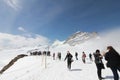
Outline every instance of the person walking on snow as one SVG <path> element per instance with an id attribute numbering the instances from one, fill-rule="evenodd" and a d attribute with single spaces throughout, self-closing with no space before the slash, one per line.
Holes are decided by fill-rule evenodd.
<path id="1" fill-rule="evenodd" d="M 55 60 L 55 53 L 53 53 L 53 60 Z"/>
<path id="2" fill-rule="evenodd" d="M 92 54 L 90 52 L 89 57 L 90 61 L 94 61 L 92 59 Z"/>
<path id="3" fill-rule="evenodd" d="M 120 72 L 120 55 L 112 46 L 108 46 L 107 48 L 108 52 L 106 52 L 104 56 L 105 56 L 105 60 L 107 61 L 107 67 L 109 67 L 111 69 L 114 76 L 114 80 L 119 80 L 119 76 L 118 71 Z"/>
<path id="4" fill-rule="evenodd" d="M 78 53 L 76 51 L 75 54 L 76 60 L 78 60 Z"/>
<path id="5" fill-rule="evenodd" d="M 85 59 L 86 57 L 85 51 L 84 53 L 83 51 L 82 58 L 83 63 L 86 63 Z"/>
<path id="6" fill-rule="evenodd" d="M 66 56 L 64 60 L 64 62 L 67 58 L 67 67 L 70 71 L 71 67 L 71 63 L 73 62 L 72 57 L 73 57 L 71 53 L 68 51 Z"/>
<path id="7" fill-rule="evenodd" d="M 102 55 L 100 54 L 100 50 L 95 50 L 97 51 L 93 54 L 95 59 L 95 63 L 97 68 L 97 73 L 99 80 L 105 79 L 101 76 L 101 74 L 102 69 L 105 69 L 104 65 L 102 61 Z"/>

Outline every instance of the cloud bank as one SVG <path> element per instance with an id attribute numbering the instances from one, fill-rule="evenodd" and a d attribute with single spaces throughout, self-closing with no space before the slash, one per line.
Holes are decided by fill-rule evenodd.
<path id="1" fill-rule="evenodd" d="M 47 38 L 40 35 L 36 35 L 33 39 L 33 37 L 27 37 L 19 35 L 16 35 L 4 33 L 0 33 L 0 49 L 8 49 L 15 48 L 28 47 L 33 47 L 42 45 L 46 45 L 50 42 L 49 41 Z"/>

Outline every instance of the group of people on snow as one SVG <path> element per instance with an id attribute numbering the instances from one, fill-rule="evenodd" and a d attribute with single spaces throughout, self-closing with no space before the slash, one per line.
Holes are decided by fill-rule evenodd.
<path id="1" fill-rule="evenodd" d="M 103 73 L 101 71 L 103 70 L 101 69 L 105 69 L 104 65 L 102 61 L 103 57 L 104 57 L 106 61 L 107 61 L 106 66 L 111 69 L 112 72 L 114 77 L 114 80 L 119 80 L 119 76 L 118 71 L 120 72 L 120 55 L 112 46 L 108 46 L 107 48 L 107 52 L 102 54 L 100 54 L 100 50 L 96 50 L 96 52 L 94 53 L 96 68 L 97 66 L 97 72 L 99 80 L 105 79 L 103 78 L 101 73 Z"/>
<path id="2" fill-rule="evenodd" d="M 60 61 L 61 59 L 61 52 L 58 52 L 57 55 L 57 57 Z M 55 60 L 55 53 L 53 53 L 53 60 Z"/>
<path id="3" fill-rule="evenodd" d="M 45 55 L 50 56 L 50 54 L 51 56 L 50 51 L 30 51 L 26 52 L 31 54 L 29 55 Z"/>
<path id="4" fill-rule="evenodd" d="M 120 72 L 120 55 L 112 46 L 108 46 L 107 48 L 107 52 L 106 52 L 102 54 L 101 53 L 99 49 L 96 50 L 95 53 L 91 54 L 90 52 L 89 57 L 90 61 L 93 61 L 92 54 L 94 57 L 94 61 L 96 65 L 98 78 L 100 80 L 104 79 L 102 76 L 102 69 L 105 69 L 105 67 L 102 60 L 103 58 L 104 57 L 107 62 L 106 66 L 110 68 L 113 74 L 114 78 L 114 80 L 119 80 L 119 76 L 118 71 Z M 73 56 L 68 50 L 67 53 L 64 59 L 64 61 L 67 60 L 67 67 L 70 71 L 71 68 L 71 65 L 73 61 Z M 86 63 L 86 56 L 85 52 L 82 52 L 82 59 L 83 63 Z M 78 54 L 79 53 L 75 52 L 75 57 L 77 61 L 78 59 Z"/>

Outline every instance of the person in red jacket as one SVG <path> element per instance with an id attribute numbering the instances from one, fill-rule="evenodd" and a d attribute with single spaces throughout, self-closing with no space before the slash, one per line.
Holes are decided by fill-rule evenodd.
<path id="1" fill-rule="evenodd" d="M 86 59 L 85 61 L 86 56 L 85 52 L 83 52 L 82 57 L 83 64 L 84 63 L 86 63 Z"/>

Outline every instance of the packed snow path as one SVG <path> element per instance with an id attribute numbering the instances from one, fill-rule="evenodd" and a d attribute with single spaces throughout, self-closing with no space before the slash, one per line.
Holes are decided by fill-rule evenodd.
<path id="1" fill-rule="evenodd" d="M 70 70 L 67 69 L 67 65 L 65 60 L 64 62 L 63 59 L 61 61 L 57 60 L 52 60 L 52 58 L 51 57 L 47 57 L 47 65 L 45 69 L 45 61 L 45 57 L 35 56 L 29 56 L 31 57 L 26 57 L 22 59 L 18 60 L 19 61 L 15 63 L 17 64 L 15 64 L 4 73 L 0 76 L 0 80 L 98 80 L 97 76 L 96 67 L 94 63 L 95 62 L 89 62 L 91 61 L 87 60 L 86 64 L 82 63 L 81 59 L 77 60 L 78 61 L 74 60 L 74 62 L 72 64 L 72 69 Z M 112 74 L 110 70 L 107 68 L 101 72 L 103 72 L 102 76 L 106 78 L 106 80 L 113 80 Z"/>

